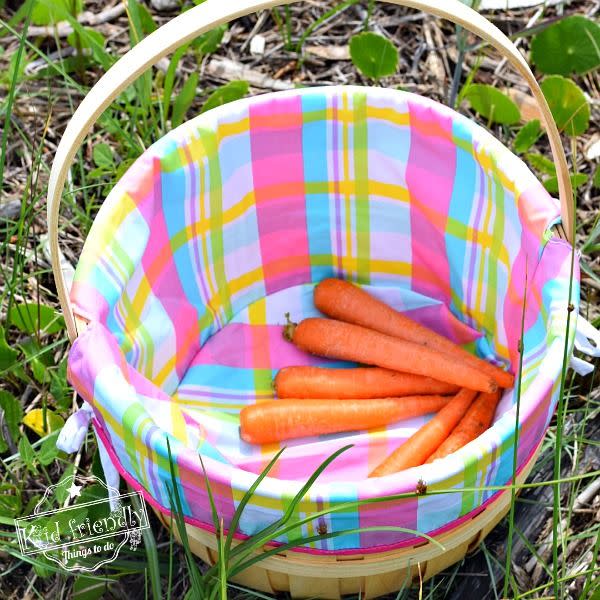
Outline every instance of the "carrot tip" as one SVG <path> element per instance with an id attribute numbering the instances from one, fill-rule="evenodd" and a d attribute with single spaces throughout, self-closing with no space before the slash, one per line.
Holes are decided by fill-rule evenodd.
<path id="1" fill-rule="evenodd" d="M 288 341 L 292 343 L 295 330 L 298 324 L 290 320 L 290 312 L 286 312 L 285 317 L 287 322 L 284 326 L 283 333 L 283 337 Z"/>

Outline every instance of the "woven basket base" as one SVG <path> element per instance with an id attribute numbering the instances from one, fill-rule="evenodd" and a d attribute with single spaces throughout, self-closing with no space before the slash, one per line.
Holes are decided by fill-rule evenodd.
<path id="1" fill-rule="evenodd" d="M 476 516 L 453 529 L 435 538 L 445 549 L 427 541 L 411 546 L 385 552 L 360 555 L 318 555 L 289 551 L 266 558 L 235 577 L 232 581 L 246 587 L 272 594 L 288 591 L 293 598 L 319 598 L 325 600 L 338 600 L 346 594 L 360 594 L 363 599 L 374 598 L 426 580 L 446 569 L 477 548 L 482 541 L 507 513 L 510 507 L 510 491 L 504 491 L 501 496 Z M 191 550 L 206 563 L 213 564 L 217 559 L 217 542 L 214 534 L 193 526 L 186 526 Z M 518 483 L 523 483 L 531 472 L 540 447 L 516 479 Z M 156 513 L 166 527 L 169 523 L 162 514 Z M 180 541 L 178 533 L 174 528 L 175 538 Z"/>

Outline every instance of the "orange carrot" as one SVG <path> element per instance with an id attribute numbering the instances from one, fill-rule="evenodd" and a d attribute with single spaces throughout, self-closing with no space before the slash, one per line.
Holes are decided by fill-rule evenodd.
<path id="1" fill-rule="evenodd" d="M 492 393 L 480 393 L 461 420 L 449 436 L 434 453 L 430 456 L 426 462 L 430 463 L 437 459 L 442 458 L 458 450 L 487 430 L 491 425 L 500 396 L 500 391 Z"/>
<path id="2" fill-rule="evenodd" d="M 494 379 L 499 387 L 512 388 L 514 384 L 513 375 L 473 355 L 441 335 L 418 323 L 374 297 L 364 290 L 346 281 L 335 279 L 325 279 L 316 286 L 314 292 L 315 306 L 323 313 L 333 318 L 373 329 L 379 332 L 429 347 L 459 359 L 466 364 L 478 369 L 483 373 Z"/>
<path id="3" fill-rule="evenodd" d="M 343 399 L 394 397 L 419 394 L 454 394 L 459 390 L 458 386 L 420 375 L 399 372 L 376 367 L 366 368 L 335 369 L 305 366 L 293 366 L 280 369 L 273 381 L 278 398 L 320 398 Z"/>
<path id="4" fill-rule="evenodd" d="M 347 360 L 425 376 L 432 376 L 441 381 L 481 391 L 491 392 L 497 389 L 495 382 L 488 376 L 454 358 L 442 353 L 414 343 L 374 331 L 360 326 L 331 319 L 315 318 L 307 318 L 297 325 L 290 322 L 284 329 L 284 336 L 300 348 L 311 353 L 327 357 Z"/>
<path id="5" fill-rule="evenodd" d="M 423 464 L 431 454 L 435 452 L 448 436 L 464 415 L 476 396 L 476 392 L 465 388 L 461 390 L 457 395 L 428 422 L 411 436 L 403 445 L 398 448 L 370 473 L 369 477 L 379 477 L 400 471 L 405 469 Z"/>
<path id="6" fill-rule="evenodd" d="M 437 411 L 452 400 L 451 396 L 429 395 L 431 396 L 412 396 L 400 398 L 362 399 L 341 401 L 334 399 L 284 399 L 265 402 L 245 407 L 240 413 L 240 434 L 243 440 L 249 443 L 262 444 L 302 437 L 349 431 L 367 430 L 407 418 Z"/>

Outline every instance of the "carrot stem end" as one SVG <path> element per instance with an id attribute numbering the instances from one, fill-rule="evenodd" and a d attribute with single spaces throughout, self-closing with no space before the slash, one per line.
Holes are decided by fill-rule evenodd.
<path id="1" fill-rule="evenodd" d="M 290 320 L 290 312 L 285 313 L 286 323 L 283 329 L 283 336 L 287 341 L 292 342 L 293 340 L 295 330 L 298 324 Z"/>

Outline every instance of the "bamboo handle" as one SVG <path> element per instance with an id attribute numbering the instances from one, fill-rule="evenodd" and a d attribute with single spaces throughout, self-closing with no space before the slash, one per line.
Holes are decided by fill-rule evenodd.
<path id="1" fill-rule="evenodd" d="M 59 259 L 58 234 L 59 207 L 66 178 L 74 157 L 83 140 L 101 114 L 122 91 L 158 60 L 210 29 L 256 11 L 299 1 L 290 0 L 207 0 L 205 2 L 178 16 L 149 35 L 113 65 L 86 95 L 72 117 L 57 148 L 49 179 L 47 213 L 52 265 L 59 299 L 63 310 L 68 333 L 71 340 L 77 338 L 77 329 Z M 572 233 L 574 212 L 572 188 L 567 163 L 559 133 L 548 105 L 538 84 L 527 63 L 512 42 L 488 20 L 458 0 L 380 0 L 420 10 L 451 21 L 479 36 L 495 48 L 526 80 L 538 105 L 549 139 L 558 177 L 562 219 L 567 239 L 572 242 Z"/>

